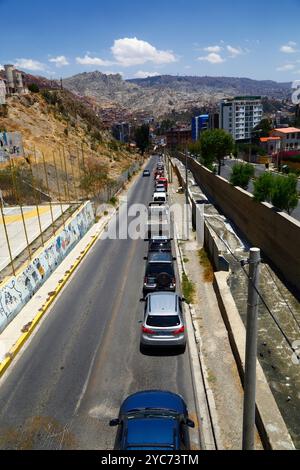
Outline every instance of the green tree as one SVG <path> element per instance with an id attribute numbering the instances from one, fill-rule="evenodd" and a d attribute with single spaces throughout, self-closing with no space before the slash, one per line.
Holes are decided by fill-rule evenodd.
<path id="1" fill-rule="evenodd" d="M 230 178 L 230 182 L 235 186 L 238 186 L 244 189 L 247 189 L 249 184 L 250 179 L 254 176 L 254 166 L 248 163 L 238 163 L 233 166 L 232 171 Z"/>
<path id="2" fill-rule="evenodd" d="M 149 146 L 150 142 L 149 126 L 146 124 L 141 125 L 143 126 L 138 127 L 135 131 L 135 141 L 137 146 L 140 150 L 142 154 L 143 156 L 145 151 Z"/>
<path id="3" fill-rule="evenodd" d="M 206 166 L 211 166 L 213 161 L 216 160 L 218 161 L 218 173 L 220 176 L 221 170 L 221 162 L 224 157 L 232 152 L 234 148 L 234 142 L 232 136 L 223 129 L 215 129 L 213 130 L 208 130 L 203 133 L 200 139 L 201 155 L 203 159 Z"/>
<path id="4" fill-rule="evenodd" d="M 253 128 L 252 134 L 252 138 L 253 142 L 258 142 L 260 137 L 268 137 L 273 128 L 272 121 L 271 119 L 266 118 L 261 120 L 259 124 L 257 126 Z"/>
<path id="5" fill-rule="evenodd" d="M 274 182 L 274 175 L 268 172 L 266 172 L 262 174 L 254 181 L 254 197 L 257 201 L 261 202 L 264 201 L 271 202 L 272 193 Z"/>
<path id="6" fill-rule="evenodd" d="M 271 197 L 271 201 L 273 205 L 277 208 L 281 210 L 286 210 L 289 215 L 298 204 L 297 179 L 296 175 L 290 174 L 287 176 L 275 176 L 274 180 Z"/>
<path id="7" fill-rule="evenodd" d="M 32 83 L 28 85 L 28 90 L 33 93 L 39 93 L 40 90 L 37 84 L 33 83 Z"/>

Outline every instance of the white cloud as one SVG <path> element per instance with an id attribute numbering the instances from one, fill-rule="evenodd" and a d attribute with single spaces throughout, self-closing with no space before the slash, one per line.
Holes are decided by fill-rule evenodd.
<path id="1" fill-rule="evenodd" d="M 232 45 L 227 45 L 227 47 L 226 47 L 228 52 L 230 53 L 230 57 L 233 58 L 234 58 L 242 54 L 243 54 L 243 50 L 239 47 L 238 48 L 234 47 L 230 46 Z"/>
<path id="2" fill-rule="evenodd" d="M 203 49 L 206 51 L 212 53 L 217 53 L 221 52 L 222 49 L 221 46 L 215 45 L 217 46 L 209 46 Z"/>
<path id="3" fill-rule="evenodd" d="M 45 71 L 46 67 L 45 64 L 42 63 L 38 61 L 32 59 L 28 59 L 22 58 L 20 59 L 16 59 L 16 61 L 15 66 L 20 68 L 32 71 Z"/>
<path id="4" fill-rule="evenodd" d="M 286 64 L 277 68 L 277 71 L 288 71 L 293 70 L 295 69 L 295 65 L 293 64 Z"/>
<path id="5" fill-rule="evenodd" d="M 176 62 L 176 58 L 172 51 L 159 50 L 146 41 L 140 40 L 135 37 L 133 38 L 126 38 L 115 40 L 114 44 L 111 48 L 112 53 L 119 65 L 126 67 L 143 64 L 147 62 L 152 62 L 156 64 L 163 64 Z"/>
<path id="6" fill-rule="evenodd" d="M 297 52 L 297 48 L 296 50 L 297 43 L 293 42 L 294 41 L 289 41 L 287 44 L 280 47 L 280 51 L 284 53 L 291 54 L 291 53 L 295 53 Z"/>
<path id="7" fill-rule="evenodd" d="M 49 62 L 54 63 L 55 63 L 56 67 L 61 67 L 69 65 L 69 63 L 67 59 L 64 55 L 60 56 L 59 56 L 49 59 Z"/>
<path id="8" fill-rule="evenodd" d="M 212 64 L 219 64 L 225 62 L 226 59 L 222 58 L 220 54 L 215 53 L 211 53 L 204 57 L 200 57 L 196 60 L 202 61 L 206 61 Z"/>
<path id="9" fill-rule="evenodd" d="M 134 76 L 137 78 L 145 78 L 159 76 L 159 73 L 155 72 L 150 72 L 139 70 L 141 71 L 136 72 Z"/>
<path id="10" fill-rule="evenodd" d="M 87 54 L 83 57 L 78 57 L 76 58 L 76 62 L 81 65 L 90 65 L 105 66 L 109 66 L 113 65 L 113 62 L 101 59 L 102 58 L 95 57 L 91 57 L 91 56 Z"/>

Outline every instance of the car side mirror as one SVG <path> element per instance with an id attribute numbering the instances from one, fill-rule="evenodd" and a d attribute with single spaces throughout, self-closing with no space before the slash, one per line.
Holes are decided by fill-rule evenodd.
<path id="1" fill-rule="evenodd" d="M 186 425 L 191 428 L 195 428 L 195 424 L 194 421 L 190 420 L 192 419 L 187 418 L 186 421 Z"/>
<path id="2" fill-rule="evenodd" d="M 146 299 L 144 298 L 140 298 L 140 302 L 146 302 Z"/>
<path id="3" fill-rule="evenodd" d="M 148 260 L 148 257 L 144 257 L 144 260 Z"/>
<path id="4" fill-rule="evenodd" d="M 186 302 L 186 298 L 183 297 L 181 298 L 182 302 Z"/>
<path id="5" fill-rule="evenodd" d="M 144 240 L 145 242 L 149 242 L 149 238 L 145 238 Z"/>
<path id="6" fill-rule="evenodd" d="M 112 427 L 117 426 L 121 424 L 121 420 L 120 422 L 119 418 L 114 419 L 110 420 L 109 425 Z"/>
<path id="7" fill-rule="evenodd" d="M 173 261 L 174 261 L 178 258 L 175 257 L 173 257 Z"/>

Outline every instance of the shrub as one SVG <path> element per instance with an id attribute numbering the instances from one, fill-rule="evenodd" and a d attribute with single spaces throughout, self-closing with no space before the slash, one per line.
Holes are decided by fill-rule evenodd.
<path id="1" fill-rule="evenodd" d="M 271 197 L 271 201 L 273 205 L 277 208 L 281 210 L 286 210 L 289 215 L 298 204 L 297 179 L 296 175 L 290 174 L 287 176 L 275 176 L 274 180 Z"/>
<path id="2" fill-rule="evenodd" d="M 33 93 L 39 93 L 40 90 L 37 84 L 33 83 L 32 83 L 28 85 L 28 90 Z"/>
<path id="3" fill-rule="evenodd" d="M 271 202 L 273 184 L 274 180 L 274 176 L 270 173 L 266 172 L 258 177 L 254 182 L 254 197 L 257 201 L 261 202 L 264 201 Z"/>
<path id="4" fill-rule="evenodd" d="M 231 184 L 235 186 L 239 186 L 244 189 L 247 189 L 249 184 L 250 179 L 254 176 L 254 166 L 248 163 L 244 164 L 245 163 L 238 163 L 233 166 L 232 171 L 230 178 L 230 180 Z"/>

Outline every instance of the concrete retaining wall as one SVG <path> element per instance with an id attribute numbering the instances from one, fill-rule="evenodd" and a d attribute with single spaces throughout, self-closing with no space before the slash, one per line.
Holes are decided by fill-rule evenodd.
<path id="1" fill-rule="evenodd" d="M 189 158 L 188 162 L 189 168 L 192 172 L 195 180 L 201 187 L 216 206 L 234 223 L 253 246 L 258 246 L 277 268 L 289 283 L 300 292 L 300 223 L 285 213 L 275 211 L 273 207 L 267 203 L 259 203 L 253 200 L 253 196 L 249 193 L 239 188 L 234 187 L 222 177 L 216 176 L 210 171 L 193 159 Z"/>
<path id="2" fill-rule="evenodd" d="M 94 221 L 94 213 L 91 203 L 87 202 L 79 208 L 67 222 L 65 228 L 60 230 L 57 235 L 48 241 L 44 247 L 39 250 L 33 260 L 15 276 L 11 277 L 0 289 L 0 333 L 2 332 L 39 288 L 89 229 Z"/>
<path id="3" fill-rule="evenodd" d="M 264 373 L 258 361 L 257 362 L 257 380 L 256 403 L 256 424 L 265 448 L 276 450 L 294 450 L 294 445 L 290 435 L 271 391 Z M 227 329 L 230 342 L 237 364 L 242 384 L 244 380 L 244 360 L 245 354 L 246 332 L 245 328 L 227 283 L 228 274 L 223 272 L 215 273 L 214 286 L 222 316 Z"/>

